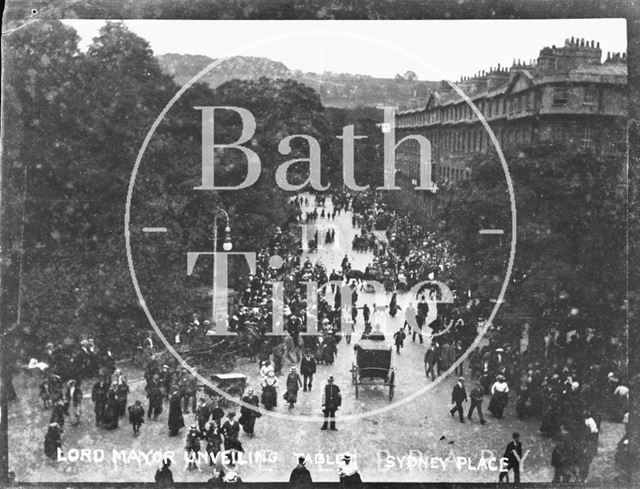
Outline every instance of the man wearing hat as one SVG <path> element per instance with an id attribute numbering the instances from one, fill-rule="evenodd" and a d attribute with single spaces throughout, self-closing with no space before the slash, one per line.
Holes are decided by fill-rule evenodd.
<path id="1" fill-rule="evenodd" d="M 149 402 L 147 418 L 157 420 L 163 409 L 163 397 L 164 397 L 161 380 L 159 374 L 155 374 L 151 380 L 147 384 L 145 388 Z"/>
<path id="2" fill-rule="evenodd" d="M 238 439 L 240 430 L 240 426 L 238 422 L 235 418 L 235 411 L 228 412 L 228 419 L 222 426 L 220 430 L 224 437 L 224 446 L 226 450 L 231 450 L 244 451 L 241 444 Z"/>
<path id="3" fill-rule="evenodd" d="M 451 416 L 454 416 L 456 411 L 458 412 L 460 422 L 464 424 L 464 413 L 462 405 L 463 402 L 467 402 L 467 396 L 463 377 L 459 377 L 458 382 L 454 385 L 452 393 L 452 403 L 454 406 L 450 411 Z"/>
<path id="4" fill-rule="evenodd" d="M 306 461 L 304 457 L 298 457 L 298 464 L 292 471 L 290 477 L 289 483 L 291 488 L 296 489 L 311 489 L 312 485 L 312 479 L 309 471 L 306 466 Z"/>
<path id="5" fill-rule="evenodd" d="M 316 362 L 314 358 L 310 355 L 309 351 L 305 350 L 304 355 L 301 361 L 300 370 L 303 377 L 303 391 L 311 390 L 312 386 L 313 376 L 316 371 Z"/>
<path id="6" fill-rule="evenodd" d="M 345 453 L 340 464 L 339 463 L 338 470 L 339 476 L 344 488 L 358 488 L 362 486 L 362 481 L 358 471 L 357 465 L 351 460 L 351 456 L 349 453 Z"/>
<path id="7" fill-rule="evenodd" d="M 334 376 L 329 376 L 327 385 L 325 385 L 324 393 L 322 403 L 325 419 L 321 430 L 326 430 L 329 424 L 329 429 L 337 431 L 335 424 L 335 412 L 340 407 L 342 400 L 339 387 L 334 384 Z"/>
<path id="8" fill-rule="evenodd" d="M 486 424 L 483 414 L 482 407 L 483 398 L 485 393 L 485 389 L 478 379 L 475 384 L 470 394 L 471 399 L 471 403 L 467 418 L 472 421 L 472 415 L 474 410 L 477 410 L 481 424 Z"/>
<path id="9" fill-rule="evenodd" d="M 510 470 L 514 470 L 514 483 L 520 483 L 520 462 L 522 458 L 522 444 L 519 439 L 520 437 L 519 433 L 515 432 L 512 435 L 512 441 L 509 442 L 504 453 L 502 460 L 507 462 L 503 465 L 503 469 L 499 475 L 499 482 L 503 482 L 506 478 L 506 482 L 509 482 L 508 474 Z"/>

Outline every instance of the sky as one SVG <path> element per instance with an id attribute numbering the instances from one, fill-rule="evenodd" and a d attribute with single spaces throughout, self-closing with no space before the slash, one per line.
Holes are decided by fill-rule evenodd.
<path id="1" fill-rule="evenodd" d="M 291 70 L 361 74 L 388 78 L 411 69 L 423 80 L 455 80 L 495 66 L 511 66 L 514 58 L 525 60 L 535 59 L 543 46 L 560 45 L 573 36 L 599 42 L 603 53 L 626 51 L 626 19 L 544 19 L 540 20 L 444 20 L 368 21 L 278 21 L 144 20 L 124 20 L 130 30 L 147 40 L 156 55 L 169 53 L 198 54 L 216 58 L 234 55 L 259 56 L 282 62 Z M 63 21 L 76 29 L 81 39 L 81 48 L 86 49 L 103 24 L 103 20 L 73 20 Z"/>

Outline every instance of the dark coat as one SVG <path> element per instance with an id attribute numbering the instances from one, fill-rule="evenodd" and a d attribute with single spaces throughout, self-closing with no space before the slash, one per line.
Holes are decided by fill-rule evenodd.
<path id="1" fill-rule="evenodd" d="M 516 442 L 517 441 L 513 440 L 507 444 L 507 446 L 504 453 L 503 458 L 506 458 L 510 467 L 517 466 L 519 465 L 519 459 L 522 460 L 522 445 L 520 441 Z M 517 454 L 517 458 L 514 452 L 514 450 Z"/>
<path id="2" fill-rule="evenodd" d="M 94 409 L 98 411 L 102 410 L 107 397 L 108 386 L 104 383 L 100 382 L 96 382 L 93 387 L 92 392 L 92 400 L 95 404 Z"/>
<path id="3" fill-rule="evenodd" d="M 459 383 L 456 383 L 453 388 L 452 395 L 452 403 L 462 403 L 463 401 L 467 401 L 467 396 L 465 387 L 460 385 Z"/>
<path id="4" fill-rule="evenodd" d="M 144 415 L 145 411 L 143 406 L 135 404 L 128 407 L 129 416 L 129 420 L 130 424 L 135 425 L 139 425 L 144 423 Z"/>
<path id="5" fill-rule="evenodd" d="M 395 343 L 396 345 L 400 345 L 402 346 L 404 344 L 405 334 L 403 331 L 397 331 L 394 335 Z"/>
<path id="6" fill-rule="evenodd" d="M 105 428 L 110 429 L 114 429 L 118 427 L 119 403 L 118 395 L 115 390 L 112 389 L 111 388 L 107 394 L 107 398 L 106 407 L 104 412 L 103 421 Z"/>
<path id="7" fill-rule="evenodd" d="M 67 388 L 65 395 L 65 399 L 67 403 L 72 403 L 73 406 L 77 406 L 81 405 L 83 394 L 80 388 L 76 385 L 75 388 L 72 400 L 71 397 L 70 392 L 70 388 Z"/>
<path id="8" fill-rule="evenodd" d="M 163 486 L 169 485 L 174 483 L 172 472 L 165 464 L 162 468 L 157 470 L 155 476 L 155 481 L 159 484 Z"/>
<path id="9" fill-rule="evenodd" d="M 430 348 L 426 351 L 425 356 L 425 363 L 434 365 L 439 359 L 437 351 L 434 349 Z"/>
<path id="10" fill-rule="evenodd" d="M 313 357 L 309 356 L 308 358 L 304 357 L 302 358 L 300 367 L 300 371 L 302 375 L 313 375 L 316 371 L 316 362 Z"/>
<path id="11" fill-rule="evenodd" d="M 208 405 L 204 404 L 205 405 L 198 405 L 196 409 L 196 417 L 199 423 L 203 425 L 208 421 L 211 415 L 210 409 Z"/>
<path id="12" fill-rule="evenodd" d="M 48 431 L 45 437 L 44 445 L 44 449 L 45 455 L 53 460 L 57 460 L 57 452 L 58 448 L 61 448 L 61 438 L 60 431 L 58 427 L 49 427 Z"/>
<path id="13" fill-rule="evenodd" d="M 238 438 L 240 430 L 240 426 L 237 420 L 231 421 L 227 420 L 222 426 L 221 431 L 224 436 L 225 449 L 228 450 L 234 449 L 240 451 L 244 451 L 242 446 Z"/>
<path id="14" fill-rule="evenodd" d="M 185 426 L 184 419 L 182 414 L 181 399 L 178 394 L 175 394 L 170 397 L 169 404 L 169 408 L 168 425 L 170 434 L 175 435 L 179 430 Z"/>
<path id="15" fill-rule="evenodd" d="M 302 465 L 298 465 L 293 469 L 291 473 L 289 482 L 290 486 L 294 489 L 310 489 L 313 485 L 311 476 L 309 471 L 306 467 Z"/>
<path id="16" fill-rule="evenodd" d="M 325 386 L 324 397 L 324 407 L 328 410 L 337 410 L 341 403 L 340 398 L 340 390 L 338 386 L 334 384 L 328 384 Z"/>
<path id="17" fill-rule="evenodd" d="M 485 392 L 485 388 L 481 386 L 477 386 L 472 389 L 472 390 L 470 394 L 472 400 L 478 403 L 482 402 Z"/>
<path id="18" fill-rule="evenodd" d="M 56 422 L 62 428 L 64 427 L 65 419 L 64 415 L 65 409 L 63 405 L 56 403 L 53 407 L 52 414 L 50 420 L 51 423 Z"/>
<path id="19" fill-rule="evenodd" d="M 241 406 L 240 411 L 241 415 L 238 421 L 243 427 L 244 431 L 252 435 L 254 428 L 256 419 L 261 417 L 261 413 L 253 410 L 244 406 Z M 257 395 L 251 395 L 253 396 L 247 395 L 242 398 L 242 402 L 258 407 L 259 403 L 259 399 Z"/>

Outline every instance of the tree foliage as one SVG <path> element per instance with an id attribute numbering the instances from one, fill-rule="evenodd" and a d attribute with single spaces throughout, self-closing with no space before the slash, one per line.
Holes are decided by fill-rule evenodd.
<path id="1" fill-rule="evenodd" d="M 549 326 L 578 328 L 593 327 L 608 336 L 623 335 L 625 322 L 626 264 L 625 252 L 626 224 L 622 157 L 602 157 L 555 145 L 539 145 L 523 148 L 506 155 L 514 188 L 517 213 L 517 244 L 512 276 L 497 323 L 507 323 L 513 332 L 513 339 L 518 338 L 520 325 L 526 321 L 537 326 L 534 334 Z M 452 197 L 442 209 L 439 217 L 442 230 L 453 245 L 459 261 L 454 282 L 470 288 L 474 297 L 497 298 L 505 276 L 511 239 L 511 212 L 505 177 L 497 156 L 493 154 L 474 162 L 472 176 L 454 188 Z M 505 229 L 502 237 L 479 235 L 478 230 L 488 228 Z"/>
<path id="2" fill-rule="evenodd" d="M 126 196 L 133 166 L 143 141 L 154 120 L 180 88 L 162 71 L 147 42 L 129 31 L 122 23 L 108 22 L 85 52 L 80 52 L 76 32 L 57 21 L 37 21 L 8 35 L 4 47 L 6 80 L 4 85 L 5 117 L 3 156 L 2 207 L 4 265 L 16 273 L 5 275 L 4 290 L 21 290 L 21 296 L 8 296 L 17 322 L 17 309 L 21 311 L 15 337 L 18 355 L 36 354 L 46 342 L 90 336 L 117 350 L 131 348 L 147 326 L 131 282 L 124 244 L 124 217 Z M 177 101 L 159 125 L 146 150 L 135 183 L 131 213 L 132 251 L 140 285 L 163 322 L 176 321 L 193 308 L 193 288 L 211 282 L 201 270 L 194 278 L 186 278 L 186 251 L 213 251 L 213 220 L 216 207 L 228 210 L 234 249 L 254 251 L 265 244 L 274 228 L 291 218 L 289 195 L 275 186 L 274 173 L 278 163 L 308 152 L 304 143 L 293 145 L 292 155 L 279 155 L 278 141 L 289 134 L 309 134 L 326 144 L 328 123 L 316 92 L 293 81 L 260 79 L 229 82 L 215 91 L 202 84 L 195 84 Z M 201 177 L 201 114 L 194 106 L 236 105 L 251 110 L 257 121 L 256 133 L 249 145 L 262 158 L 262 175 L 257 184 L 245 190 L 229 192 L 195 191 Z M 217 184 L 238 183 L 243 177 L 244 163 L 236 150 L 217 153 Z M 239 119 L 221 110 L 216 140 L 233 141 L 240 135 Z M 141 234 L 142 226 L 164 226 L 170 230 L 160 239 Z M 291 181 L 304 179 L 303 165 L 292 170 Z M 221 218 L 218 223 L 222 235 L 226 223 Z"/>

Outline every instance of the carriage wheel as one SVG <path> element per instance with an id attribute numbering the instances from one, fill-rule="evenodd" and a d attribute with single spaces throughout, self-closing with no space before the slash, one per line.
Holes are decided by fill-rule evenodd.
<path id="1" fill-rule="evenodd" d="M 389 377 L 389 401 L 393 400 L 395 385 L 395 370 L 393 369 L 392 368 Z"/>
<path id="2" fill-rule="evenodd" d="M 236 365 L 236 359 L 233 353 L 229 352 L 224 354 L 221 358 L 221 369 L 223 373 L 230 373 L 235 369 Z"/>

